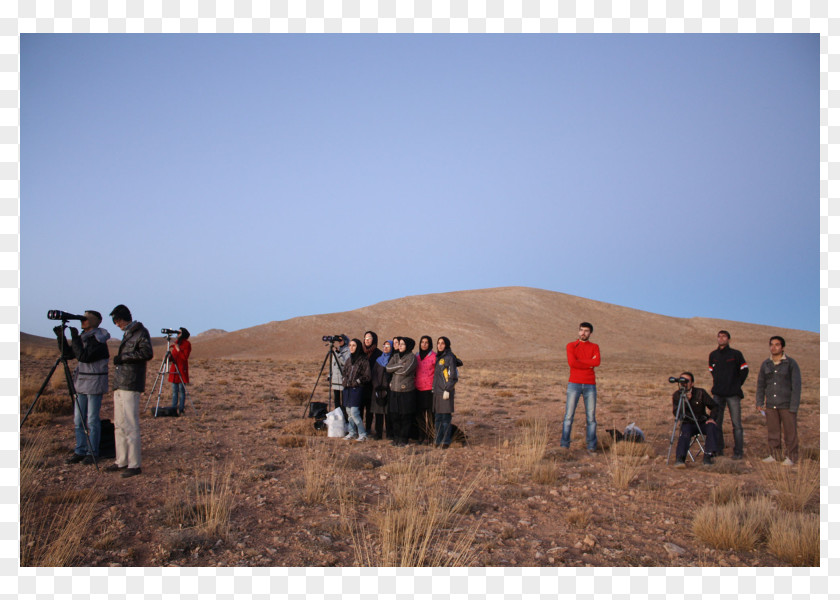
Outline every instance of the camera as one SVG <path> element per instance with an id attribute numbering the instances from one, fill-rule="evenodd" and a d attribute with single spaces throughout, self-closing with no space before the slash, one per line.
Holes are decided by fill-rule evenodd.
<path id="1" fill-rule="evenodd" d="M 181 333 L 180 329 L 171 329 L 163 328 L 162 330 L 161 328 L 161 333 L 165 335 L 178 335 Z"/>
<path id="2" fill-rule="evenodd" d="M 47 318 L 51 320 L 59 320 L 64 321 L 73 320 L 77 320 L 81 321 L 86 319 L 87 317 L 83 315 L 78 315 L 70 313 L 65 312 L 60 310 L 49 310 L 47 313 Z"/>
<path id="3" fill-rule="evenodd" d="M 339 335 L 328 336 L 322 336 L 322 341 L 330 343 L 332 342 L 339 341 L 343 339 L 343 337 L 340 333 Z"/>
<path id="4" fill-rule="evenodd" d="M 680 385 L 684 385 L 688 383 L 689 383 L 689 379 L 685 377 L 669 377 L 669 383 L 679 383 Z"/>

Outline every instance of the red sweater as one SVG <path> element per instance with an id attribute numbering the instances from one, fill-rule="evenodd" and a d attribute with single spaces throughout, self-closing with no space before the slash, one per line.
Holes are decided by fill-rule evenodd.
<path id="1" fill-rule="evenodd" d="M 180 350 L 173 344 L 170 349 L 172 357 L 169 372 L 168 381 L 174 383 L 189 383 L 188 359 L 191 352 L 191 344 L 189 340 L 185 340 L 179 344 Z M 178 369 L 183 377 L 183 382 L 176 369 L 176 364 Z"/>
<path id="2" fill-rule="evenodd" d="M 567 358 L 570 368 L 569 382 L 580 384 L 595 384 L 595 378 L 594 367 L 599 366 L 601 361 L 599 348 L 597 344 L 576 340 L 566 345 Z"/>

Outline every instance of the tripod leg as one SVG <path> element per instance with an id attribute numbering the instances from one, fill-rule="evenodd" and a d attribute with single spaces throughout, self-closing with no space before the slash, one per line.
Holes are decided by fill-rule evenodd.
<path id="1" fill-rule="evenodd" d="M 22 420 L 20 424 L 21 429 L 34 407 L 46 388 L 59 363 L 61 362 L 61 356 L 59 356 L 52 368 L 50 370 L 35 397 L 35 398 L 29 407 Z"/>
<path id="2" fill-rule="evenodd" d="M 313 398 L 319 381 L 322 374 L 327 361 L 331 357 L 332 350 L 330 349 L 327 353 L 322 364 L 314 386 L 304 411 L 303 418 L 306 418 Z M 329 403 L 327 403 L 327 407 L 329 408 Z"/>

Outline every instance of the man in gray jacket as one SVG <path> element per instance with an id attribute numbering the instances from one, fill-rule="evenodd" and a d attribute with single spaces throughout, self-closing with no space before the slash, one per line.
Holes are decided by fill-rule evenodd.
<path id="1" fill-rule="evenodd" d="M 128 308 L 124 305 L 117 305 L 110 314 L 115 325 L 124 331 L 124 335 L 118 353 L 114 358 L 115 371 L 114 382 L 114 398 L 115 442 L 116 455 L 115 463 L 104 470 L 109 471 L 124 470 L 121 477 L 130 477 L 141 473 L 141 454 L 139 412 L 140 396 L 145 391 L 146 363 L 154 357 L 149 332 L 140 322 L 134 321 Z"/>
<path id="2" fill-rule="evenodd" d="M 798 461 L 798 440 L 796 423 L 801 394 L 801 374 L 797 363 L 784 353 L 785 341 L 781 336 L 772 336 L 769 343 L 771 356 L 763 362 L 759 370 L 756 394 L 756 407 L 758 411 L 765 412 L 770 455 L 762 461 L 773 462 L 782 458 L 782 430 L 784 433 L 784 441 L 786 456 L 782 464 L 789 467 Z"/>
<path id="3" fill-rule="evenodd" d="M 74 371 L 73 378 L 77 401 L 74 405 L 75 451 L 65 462 L 69 464 L 79 463 L 92 464 L 99 455 L 99 445 L 101 432 L 100 409 L 103 395 L 108 391 L 108 374 L 109 352 L 106 342 L 111 337 L 108 331 L 99 327 L 102 320 L 101 314 L 93 310 L 87 310 L 81 323 L 82 331 L 81 336 L 75 327 L 70 327 L 71 339 L 69 345 L 64 337 L 63 326 L 58 326 L 53 329 L 59 339 L 60 346 L 64 348 L 65 358 L 78 360 L 78 365 Z M 84 432 L 87 424 L 88 435 Z"/>

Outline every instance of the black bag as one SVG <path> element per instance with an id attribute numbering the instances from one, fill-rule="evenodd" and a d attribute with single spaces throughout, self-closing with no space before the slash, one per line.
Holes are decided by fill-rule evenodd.
<path id="1" fill-rule="evenodd" d="M 103 419 L 101 422 L 101 433 L 99 445 L 99 458 L 115 458 L 115 436 L 113 423 L 107 419 Z"/>
<path id="2" fill-rule="evenodd" d="M 309 417 L 318 419 L 322 419 L 326 417 L 327 409 L 327 404 L 322 402 L 311 402 L 309 406 Z"/>
<path id="3" fill-rule="evenodd" d="M 177 408 L 167 407 L 160 406 L 160 407 L 150 409 L 151 415 L 154 417 L 175 417 L 179 416 Z"/>

